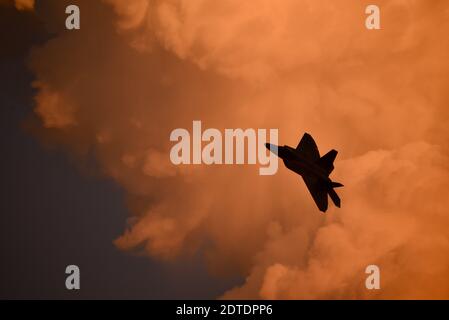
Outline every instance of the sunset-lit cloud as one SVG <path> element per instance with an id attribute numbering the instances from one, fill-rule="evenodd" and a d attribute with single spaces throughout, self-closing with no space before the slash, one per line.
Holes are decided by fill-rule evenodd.
<path id="1" fill-rule="evenodd" d="M 33 0 L 0 0 L 0 5 L 6 5 L 13 6 L 18 10 L 33 10 L 35 5 L 35 1 Z"/>
<path id="2" fill-rule="evenodd" d="M 34 9 L 35 1 L 33 0 L 14 0 L 15 6 L 18 10 L 32 10 Z"/>
<path id="3" fill-rule="evenodd" d="M 78 0 L 82 17 L 82 30 L 63 32 L 33 52 L 30 63 L 37 79 L 34 129 L 44 142 L 58 144 L 81 159 L 94 154 L 102 174 L 117 181 L 124 188 L 131 215 L 123 233 L 114 243 L 121 250 L 142 250 L 153 257 L 174 261 L 180 256 L 202 254 L 211 273 L 217 276 L 240 274 L 246 277 L 245 283 L 222 294 L 224 298 L 449 298 L 449 214 L 448 120 L 449 82 L 449 13 L 447 1 L 404 0 L 378 1 L 382 11 L 382 30 L 370 31 L 364 27 L 365 5 L 358 0 L 244 1 L 233 0 L 213 1 L 200 0 L 134 1 L 105 0 L 100 2 Z M 191 130 L 193 120 L 201 120 L 206 128 L 279 128 L 279 144 L 295 146 L 305 131 L 314 135 L 322 154 L 334 147 L 339 153 L 333 178 L 346 186 L 340 190 L 342 209 L 332 207 L 325 216 L 317 210 L 300 178 L 280 165 L 277 176 L 259 176 L 257 166 L 173 166 L 170 162 L 170 132 L 177 127 Z M 365 289 L 365 266 L 377 264 L 382 271 L 382 290 L 372 293 Z M 60 19 L 49 9 L 45 20 Z"/>

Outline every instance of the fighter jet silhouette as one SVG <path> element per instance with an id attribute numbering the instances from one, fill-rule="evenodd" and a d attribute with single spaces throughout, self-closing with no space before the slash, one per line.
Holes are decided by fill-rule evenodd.
<path id="1" fill-rule="evenodd" d="M 265 147 L 283 160 L 286 167 L 300 175 L 301 175 L 308 189 L 320 211 L 326 212 L 328 205 L 328 193 L 336 206 L 340 208 L 341 202 L 339 197 L 333 188 L 343 187 L 342 183 L 333 182 L 329 177 L 334 168 L 333 163 L 338 153 L 336 150 L 332 150 L 322 157 L 320 157 L 319 151 L 315 142 L 309 133 L 305 133 L 298 145 L 296 149 L 288 146 L 277 146 L 266 142 Z"/>

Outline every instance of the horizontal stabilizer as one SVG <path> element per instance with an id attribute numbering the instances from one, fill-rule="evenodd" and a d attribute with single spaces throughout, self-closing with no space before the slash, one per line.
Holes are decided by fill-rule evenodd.
<path id="1" fill-rule="evenodd" d="M 332 188 L 337 188 L 345 186 L 344 185 L 340 183 L 336 182 L 332 182 Z"/>
<path id="2" fill-rule="evenodd" d="M 341 201 L 339 197 L 335 191 L 336 190 L 333 189 L 329 190 L 329 195 L 336 207 L 340 208 L 341 206 Z"/>

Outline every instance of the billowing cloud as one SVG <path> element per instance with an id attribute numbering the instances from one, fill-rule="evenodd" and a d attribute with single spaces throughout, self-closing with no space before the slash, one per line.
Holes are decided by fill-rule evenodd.
<path id="1" fill-rule="evenodd" d="M 448 176 L 447 119 L 449 56 L 449 9 L 445 1 L 404 0 L 378 1 L 382 11 L 382 30 L 370 31 L 364 27 L 365 5 L 355 0 L 251 1 L 224 0 L 219 2 L 202 0 L 132 1 L 108 0 L 97 2 L 81 0 L 82 28 L 78 31 L 65 31 L 34 52 L 31 63 L 37 78 L 36 117 L 35 126 L 41 138 L 61 145 L 81 158 L 94 154 L 102 174 L 111 177 L 123 186 L 132 213 L 125 231 L 114 243 L 122 250 L 142 250 L 157 258 L 175 260 L 181 256 L 201 252 L 211 272 L 217 275 L 240 273 L 247 277 L 245 283 L 223 294 L 228 298 L 448 298 L 449 252 Z M 177 127 L 191 130 L 192 120 L 201 120 L 205 128 L 280 128 L 280 144 L 295 145 L 305 130 L 316 138 L 322 153 L 333 147 L 340 151 L 333 178 L 344 183 L 341 209 L 332 208 L 326 215 L 319 214 L 300 178 L 283 168 L 274 176 L 262 177 L 255 166 L 174 166 L 169 162 L 170 132 Z M 377 264 L 382 271 L 382 290 L 371 293 L 364 288 L 365 266 Z"/>

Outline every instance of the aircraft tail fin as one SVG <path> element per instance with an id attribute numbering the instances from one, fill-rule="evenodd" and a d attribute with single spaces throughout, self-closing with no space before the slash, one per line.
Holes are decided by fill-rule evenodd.
<path id="1" fill-rule="evenodd" d="M 324 169 L 328 175 L 334 170 L 334 166 L 333 164 L 335 160 L 338 153 L 336 150 L 332 150 L 330 151 L 318 160 L 318 165 Z"/>

